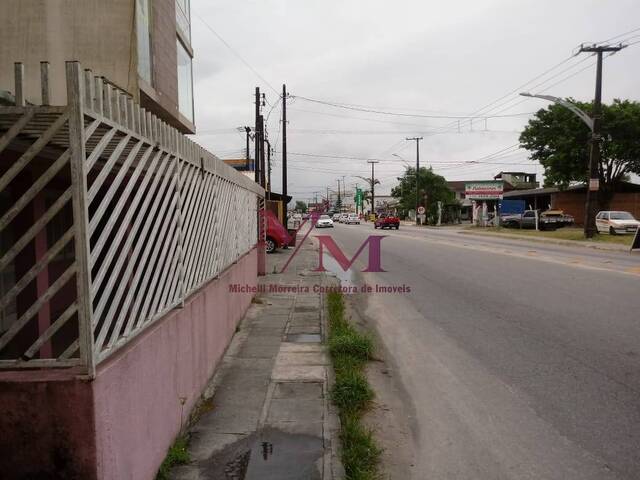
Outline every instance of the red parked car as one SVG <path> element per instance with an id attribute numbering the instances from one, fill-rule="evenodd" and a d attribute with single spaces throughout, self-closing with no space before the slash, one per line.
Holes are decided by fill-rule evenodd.
<path id="1" fill-rule="evenodd" d="M 381 228 L 381 229 L 388 228 L 392 228 L 399 229 L 399 222 L 400 224 L 399 218 L 391 215 L 385 214 L 381 214 L 376 218 L 374 225 L 374 229 Z"/>
<path id="2" fill-rule="evenodd" d="M 265 210 L 263 214 L 266 219 L 266 238 L 265 245 L 267 253 L 273 253 L 276 249 L 291 245 L 293 244 L 293 238 L 280 222 L 276 215 L 271 210 Z"/>

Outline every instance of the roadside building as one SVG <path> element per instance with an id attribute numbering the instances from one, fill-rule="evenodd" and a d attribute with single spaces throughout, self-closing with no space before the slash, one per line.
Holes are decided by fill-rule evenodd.
<path id="1" fill-rule="evenodd" d="M 263 235 L 258 228 L 265 190 L 184 135 L 194 132 L 188 0 L 25 0 L 1 3 L 0 14 L 5 21 L 0 33 L 0 364 L 0 423 L 0 477 L 5 478 L 78 478 L 87 479 L 152 478 L 202 394 L 253 296 L 250 290 L 229 295 L 229 284 L 256 285 L 258 273 L 265 273 Z"/>
<path id="2" fill-rule="evenodd" d="M 377 213 L 390 213 L 396 215 L 398 212 L 399 200 L 391 195 L 380 195 L 376 194 L 374 200 L 375 204 L 374 211 Z M 371 203 L 368 199 L 364 203 L 364 207 L 365 211 L 371 211 Z"/>
<path id="3" fill-rule="evenodd" d="M 248 177 L 255 180 L 255 163 L 253 159 L 224 159 L 223 162 L 228 165 L 232 167 L 239 172 Z"/>
<path id="4" fill-rule="evenodd" d="M 0 32 L 0 91 L 14 92 L 13 62 L 22 62 L 26 71 L 38 72 L 42 61 L 50 63 L 49 82 L 51 105 L 60 105 L 66 102 L 64 61 L 76 60 L 96 75 L 106 77 L 114 87 L 128 94 L 142 107 L 183 133 L 195 133 L 193 96 L 190 0 L 23 0 L 4 2 L 0 8 L 0 17 L 6 19 Z M 34 104 L 40 102 L 40 85 L 38 76 L 25 76 L 24 90 L 26 101 Z"/>
<path id="5" fill-rule="evenodd" d="M 557 187 L 540 188 L 505 192 L 503 198 L 511 200 L 524 200 L 527 209 L 558 209 L 573 216 L 577 225 L 583 225 L 584 221 L 586 196 L 586 184 L 581 184 L 568 187 L 564 189 Z M 622 182 L 612 198 L 609 209 L 614 210 L 628 211 L 637 218 L 640 218 L 640 185 L 628 182 Z"/>
<path id="6" fill-rule="evenodd" d="M 539 183 L 536 178 L 537 177 L 535 173 L 519 172 L 500 172 L 494 176 L 494 180 L 498 180 L 503 182 L 503 191 L 508 192 L 508 191 L 517 190 L 534 189 L 538 187 Z"/>
<path id="7" fill-rule="evenodd" d="M 494 185 L 503 193 L 511 191 L 536 188 L 539 184 L 535 173 L 517 172 L 506 172 L 500 172 L 490 180 L 485 179 L 461 181 L 448 181 L 447 185 L 454 194 L 455 198 L 461 205 L 460 214 L 460 220 L 471 220 L 473 216 L 473 210 L 474 200 L 478 201 L 482 200 L 487 205 L 486 210 L 493 211 L 496 202 L 501 197 L 502 193 L 494 196 L 484 194 L 479 196 L 472 186 L 485 185 Z"/>

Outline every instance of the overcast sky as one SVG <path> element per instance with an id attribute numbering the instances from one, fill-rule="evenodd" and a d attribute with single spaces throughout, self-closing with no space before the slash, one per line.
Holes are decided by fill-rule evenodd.
<path id="1" fill-rule="evenodd" d="M 514 93 L 480 111 L 476 120 L 432 117 L 466 117 L 510 92 L 523 90 L 589 101 L 594 96 L 595 60 L 584 54 L 568 59 L 581 42 L 600 42 L 640 27 L 640 2 L 636 0 L 470 0 L 466 1 L 390 0 L 192 0 L 192 41 L 195 52 L 194 71 L 197 141 L 222 158 L 244 158 L 244 135 L 234 129 L 254 122 L 253 96 L 256 85 L 267 94 L 268 134 L 276 149 L 272 177 L 275 191 L 281 191 L 281 150 L 279 93 L 284 82 L 290 95 L 400 114 L 390 115 L 337 108 L 294 98 L 288 100 L 289 192 L 299 199 L 313 198 L 313 191 L 326 193 L 326 187 L 337 188 L 337 179 L 344 175 L 348 187 L 363 181 L 355 177 L 371 175 L 366 158 L 380 159 L 375 172 L 381 183 L 376 192 L 388 193 L 406 166 L 394 153 L 415 166 L 415 142 L 404 141 L 405 136 L 424 136 L 420 150 L 421 165 L 430 165 L 449 180 L 487 180 L 501 170 L 542 173 L 542 167 L 528 160 L 526 151 L 512 148 L 529 115 L 488 118 L 492 115 L 526 114 L 547 105 L 540 99 L 523 99 Z M 605 60 L 603 98 L 608 102 L 615 98 L 640 99 L 640 42 Z M 214 29 L 263 79 L 251 71 L 208 27 Z M 303 156 L 294 153 L 355 157 L 359 160 Z M 640 41 L 639 30 L 614 40 L 630 39 L 626 43 Z M 476 164 L 460 164 L 493 155 L 504 149 L 503 153 Z M 523 88 L 517 88 L 564 61 L 568 60 Z"/>

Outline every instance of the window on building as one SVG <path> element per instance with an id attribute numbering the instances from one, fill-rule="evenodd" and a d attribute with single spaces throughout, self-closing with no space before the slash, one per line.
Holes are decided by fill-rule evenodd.
<path id="1" fill-rule="evenodd" d="M 194 121 L 193 104 L 193 92 L 192 69 L 192 61 L 191 57 L 179 39 L 177 39 L 177 56 L 178 90 L 178 104 L 180 113 L 192 122 Z"/>
<path id="2" fill-rule="evenodd" d="M 190 33 L 190 0 L 176 0 L 176 19 L 177 27 L 181 32 L 189 41 L 191 40 Z"/>
<path id="3" fill-rule="evenodd" d="M 149 84 L 152 84 L 151 44 L 150 37 L 150 0 L 136 0 L 136 22 L 137 44 L 138 68 L 138 75 Z"/>

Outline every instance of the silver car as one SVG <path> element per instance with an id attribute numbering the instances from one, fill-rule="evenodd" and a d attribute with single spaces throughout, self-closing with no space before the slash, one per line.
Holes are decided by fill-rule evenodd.
<path id="1" fill-rule="evenodd" d="M 331 218 L 327 215 L 321 215 L 317 221 L 316 224 L 316 228 L 333 228 L 334 224 Z"/>
<path id="2" fill-rule="evenodd" d="M 598 233 L 608 233 L 613 235 L 618 234 L 634 234 L 640 226 L 640 222 L 634 218 L 631 213 L 624 211 L 600 211 L 596 217 L 596 225 Z"/>

